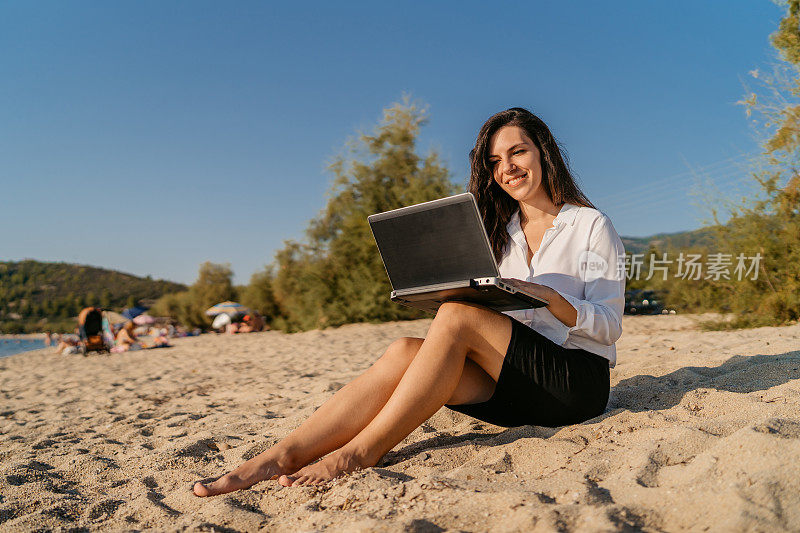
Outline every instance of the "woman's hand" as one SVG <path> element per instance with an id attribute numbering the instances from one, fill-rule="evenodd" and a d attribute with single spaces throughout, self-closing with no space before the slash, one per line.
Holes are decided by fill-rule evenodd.
<path id="1" fill-rule="evenodd" d="M 553 294 L 557 294 L 555 290 L 544 285 L 513 278 L 500 278 L 503 282 L 515 288 L 523 290 L 537 297 L 545 300 L 549 302 L 553 298 Z"/>
<path id="2" fill-rule="evenodd" d="M 550 303 L 545 307 L 560 321 L 568 327 L 574 327 L 577 322 L 577 310 L 555 290 L 547 286 L 536 283 L 521 280 L 513 278 L 501 278 L 501 280 L 511 286 L 525 291 Z"/>

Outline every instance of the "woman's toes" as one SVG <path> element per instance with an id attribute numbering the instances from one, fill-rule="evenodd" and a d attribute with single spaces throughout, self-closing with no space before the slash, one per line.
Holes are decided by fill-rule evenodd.
<path id="1" fill-rule="evenodd" d="M 287 487 L 295 487 L 304 485 L 308 483 L 311 478 L 311 476 L 307 474 L 305 475 L 300 475 L 298 472 L 290 476 L 283 475 L 279 478 L 279 482 L 282 486 Z"/>
<path id="2" fill-rule="evenodd" d="M 215 481 L 208 483 L 196 482 L 193 488 L 193 491 L 196 496 L 202 497 L 213 496 L 230 492 L 247 487 L 238 478 L 234 479 L 231 475 L 225 475 Z"/>
<path id="3" fill-rule="evenodd" d="M 224 490 L 223 478 L 218 479 L 220 480 L 208 483 L 196 482 L 193 488 L 193 491 L 196 496 L 203 497 L 213 496 L 228 491 Z"/>
<path id="4" fill-rule="evenodd" d="M 195 496 L 203 497 L 210 496 L 210 490 L 204 484 L 200 482 L 196 482 L 193 487 L 193 492 Z"/>
<path id="5" fill-rule="evenodd" d="M 312 477 L 308 475 L 299 478 L 294 482 L 292 486 L 301 486 L 306 485 L 311 483 Z"/>

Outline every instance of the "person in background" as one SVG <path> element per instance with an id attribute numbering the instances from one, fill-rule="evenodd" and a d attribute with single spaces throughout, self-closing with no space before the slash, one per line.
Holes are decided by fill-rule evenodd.
<path id="1" fill-rule="evenodd" d="M 128 321 L 116 335 L 116 344 L 112 351 L 117 352 L 122 352 L 131 350 L 141 348 L 141 345 L 136 337 L 134 333 L 135 326 L 132 321 Z"/>
<path id="2" fill-rule="evenodd" d="M 152 327 L 149 332 L 149 335 L 152 337 L 153 341 L 152 345 L 148 346 L 148 348 L 156 348 L 169 347 L 171 346 L 166 335 L 166 329 Z"/>
<path id="3" fill-rule="evenodd" d="M 241 333 L 258 332 L 263 330 L 265 325 L 263 317 L 257 313 L 254 313 L 250 315 L 245 315 L 243 321 L 240 325 L 238 331 Z"/>
<path id="4" fill-rule="evenodd" d="M 245 315 L 243 318 L 242 322 L 239 324 L 238 328 L 238 332 L 241 333 L 248 333 L 253 331 L 249 323 L 251 319 L 251 315 Z"/>
<path id="5" fill-rule="evenodd" d="M 108 319 L 105 313 L 103 313 L 102 324 L 102 335 L 104 343 L 109 347 L 113 347 L 115 344 L 115 335 L 113 326 Z"/>
<path id="6" fill-rule="evenodd" d="M 65 355 L 74 354 L 79 352 L 78 341 L 75 337 L 68 335 L 58 335 L 58 343 L 56 353 Z"/>

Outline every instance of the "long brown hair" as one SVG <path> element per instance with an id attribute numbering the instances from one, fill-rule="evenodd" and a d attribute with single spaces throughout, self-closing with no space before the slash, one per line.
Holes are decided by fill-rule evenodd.
<path id="1" fill-rule="evenodd" d="M 512 108 L 493 115 L 483 125 L 479 131 L 475 146 L 470 152 L 471 173 L 468 189 L 475 197 L 484 223 L 495 258 L 500 262 L 509 239 L 507 228 L 508 223 L 519 206 L 518 202 L 505 192 L 494 180 L 489 159 L 489 144 L 492 137 L 500 128 L 507 126 L 516 126 L 522 128 L 526 134 L 535 144 L 540 153 L 542 173 L 542 187 L 549 198 L 557 207 L 566 203 L 595 208 L 576 184 L 568 165 L 556 140 L 549 129 L 541 119 L 526 109 L 520 108 Z"/>

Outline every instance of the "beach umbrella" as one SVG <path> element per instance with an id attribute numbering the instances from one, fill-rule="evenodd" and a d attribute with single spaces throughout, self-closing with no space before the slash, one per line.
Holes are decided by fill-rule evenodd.
<path id="1" fill-rule="evenodd" d="M 133 318 L 134 324 L 139 325 L 149 325 L 155 323 L 155 319 L 151 316 L 145 313 L 137 316 Z"/>
<path id="2" fill-rule="evenodd" d="M 232 316 L 249 314 L 251 311 L 237 302 L 227 301 L 214 305 L 205 312 L 207 316 L 215 316 L 224 313 Z"/>
<path id="3" fill-rule="evenodd" d="M 222 327 L 226 326 L 232 322 L 231 316 L 225 313 L 221 313 L 217 315 L 212 323 L 212 329 L 218 329 Z"/>
<path id="4" fill-rule="evenodd" d="M 128 320 L 132 320 L 146 311 L 147 309 L 142 307 L 136 306 L 137 307 L 127 308 L 123 310 L 122 315 Z"/>

